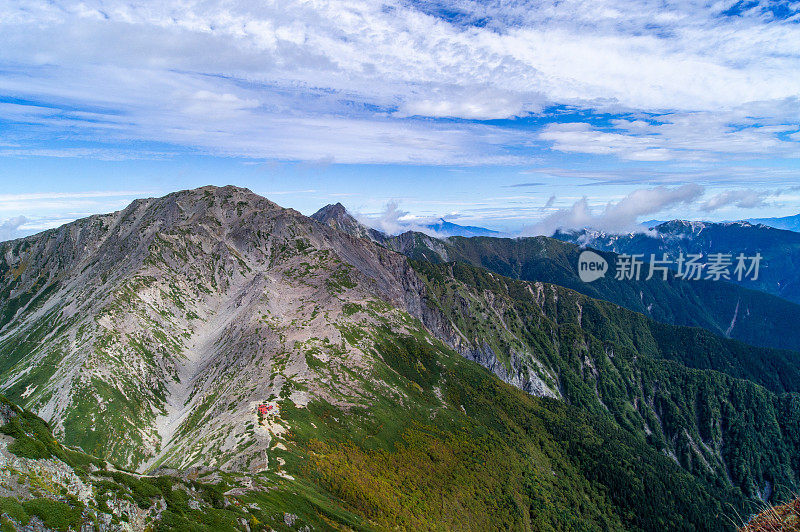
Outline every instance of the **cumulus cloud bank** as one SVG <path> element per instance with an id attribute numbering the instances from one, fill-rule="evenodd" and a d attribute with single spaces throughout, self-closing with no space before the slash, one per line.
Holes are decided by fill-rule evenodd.
<path id="1" fill-rule="evenodd" d="M 689 204 L 697 200 L 704 192 L 702 187 L 690 184 L 678 187 L 659 187 L 635 190 L 618 201 L 608 203 L 599 210 L 591 208 L 586 197 L 576 202 L 570 207 L 557 210 L 536 223 L 523 229 L 522 236 L 542 235 L 549 236 L 558 230 L 577 230 L 586 228 L 611 232 L 624 232 L 638 230 L 637 221 L 641 216 L 651 215 L 681 204 Z"/>
<path id="2" fill-rule="evenodd" d="M 441 235 L 427 226 L 436 222 L 437 218 L 419 217 L 415 216 L 400 208 L 398 201 L 389 201 L 384 206 L 383 211 L 376 215 L 371 215 L 357 212 L 354 216 L 358 221 L 367 226 L 378 230 L 388 235 L 396 235 L 408 231 L 415 231 L 424 233 L 439 238 L 447 235 Z"/>

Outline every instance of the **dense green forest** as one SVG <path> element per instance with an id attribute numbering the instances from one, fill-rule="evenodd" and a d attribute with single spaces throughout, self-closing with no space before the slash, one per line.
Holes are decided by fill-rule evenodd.
<path id="1" fill-rule="evenodd" d="M 669 456 L 697 478 L 724 489 L 735 488 L 742 497 L 757 497 L 770 485 L 778 497 L 787 497 L 798 485 L 800 431 L 799 358 L 796 353 L 752 347 L 712 335 L 704 330 L 663 325 L 606 302 L 598 301 L 560 287 L 539 285 L 539 293 L 528 283 L 505 278 L 460 263 L 435 265 L 421 262 L 414 265 L 426 279 L 432 303 L 455 323 L 461 334 L 494 351 L 502 361 L 502 353 L 513 352 L 524 362 L 518 371 L 538 372 L 570 404 L 598 418 L 608 418 L 632 437 Z M 544 371 L 532 360 L 544 362 Z"/>

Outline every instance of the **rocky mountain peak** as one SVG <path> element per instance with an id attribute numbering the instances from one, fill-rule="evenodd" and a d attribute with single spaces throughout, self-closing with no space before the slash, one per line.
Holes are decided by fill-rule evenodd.
<path id="1" fill-rule="evenodd" d="M 347 233 L 358 238 L 362 238 L 383 244 L 386 239 L 386 235 L 372 228 L 365 226 L 349 213 L 341 203 L 327 205 L 322 208 L 312 215 L 311 218 L 323 224 Z"/>
<path id="2" fill-rule="evenodd" d="M 307 352 L 358 371 L 371 356 L 357 346 L 344 347 L 343 331 L 373 317 L 349 311 L 367 305 L 406 308 L 406 294 L 419 294 L 417 282 L 404 257 L 286 209 L 244 188 L 208 186 L 135 201 L 119 212 L 80 220 L 38 235 L 0 245 L 0 290 L 5 298 L 0 306 L 0 354 L 26 340 L 32 330 L 44 331 L 35 347 L 5 361 L 4 390 L 51 421 L 57 434 L 72 445 L 87 446 L 129 467 L 143 468 L 190 463 L 189 449 L 206 456 L 212 439 L 224 451 L 213 462 L 224 467 L 241 467 L 241 460 L 256 460 L 270 440 L 266 431 L 251 450 L 238 448 L 254 415 L 255 404 L 283 396 L 302 406 L 312 397 L 324 397 L 335 403 L 337 394 L 307 365 Z M 94 448 L 82 427 L 84 411 L 98 420 L 98 434 L 123 434 L 136 443 L 135 447 Z M 198 409 L 214 420 L 213 429 L 191 417 Z"/>
<path id="3" fill-rule="evenodd" d="M 310 217 L 322 223 L 327 223 L 331 220 L 336 220 L 341 221 L 347 219 L 355 220 L 347 211 L 345 207 L 341 203 L 337 202 L 336 204 L 329 204 L 323 207 Z"/>

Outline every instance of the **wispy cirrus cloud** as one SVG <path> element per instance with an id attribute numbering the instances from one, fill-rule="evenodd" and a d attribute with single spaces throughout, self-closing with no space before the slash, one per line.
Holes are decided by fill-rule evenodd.
<path id="1" fill-rule="evenodd" d="M 29 193 L 21 194 L 0 194 L 0 214 L 7 213 L 56 210 L 61 211 L 67 211 L 102 205 L 108 205 L 110 200 L 121 206 L 138 197 L 153 196 L 152 192 L 141 190 L 113 190 L 111 191 L 60 192 Z"/>
<path id="2" fill-rule="evenodd" d="M 540 187 L 546 184 L 542 182 L 524 182 L 522 183 L 517 183 L 508 185 L 504 185 L 504 188 L 529 188 Z"/>
<path id="3" fill-rule="evenodd" d="M 593 188 L 597 185 L 621 185 L 625 184 L 639 186 L 655 183 L 676 185 L 696 182 L 719 187 L 744 187 L 755 184 L 770 188 L 776 185 L 782 185 L 792 188 L 800 177 L 800 170 L 790 165 L 761 166 L 757 169 L 743 161 L 693 161 L 658 165 L 635 163 L 608 168 L 564 167 L 547 167 L 531 168 L 524 171 L 525 175 L 534 175 L 538 177 L 575 182 L 576 186 Z"/>
<path id="4" fill-rule="evenodd" d="M 794 111 L 780 117 L 772 117 L 757 105 L 747 105 L 732 112 L 682 112 L 648 116 L 646 120 L 615 119 L 607 127 L 597 127 L 587 123 L 550 124 L 541 131 L 539 138 L 552 144 L 553 149 L 566 152 L 614 155 L 622 159 L 633 161 L 703 161 L 734 157 L 743 158 L 762 156 L 795 158 L 800 157 L 800 143 L 788 138 L 800 128 L 799 100 L 794 99 L 789 102 Z M 766 113 L 759 117 L 758 112 Z"/>
<path id="5" fill-rule="evenodd" d="M 142 152 L 135 142 L 147 141 L 224 156 L 361 163 L 510 165 L 531 162 L 544 151 L 596 155 L 654 164 L 680 160 L 711 160 L 725 156 L 797 158 L 800 37 L 796 5 L 755 2 L 749 4 L 604 0 L 409 3 L 400 1 L 334 0 L 249 3 L 237 1 L 135 3 L 118 1 L 58 2 L 23 0 L 5 9 L 0 25 L 0 117 L 7 122 L 4 137 L 23 146 L 6 148 L 0 156 L 44 155 L 106 158 L 160 156 L 158 151 Z M 553 108 L 617 116 L 612 122 L 554 120 Z M 72 140 L 113 146 L 65 146 L 60 141 L 66 131 Z M 532 114 L 546 118 L 527 127 L 508 127 Z"/>
<path id="6" fill-rule="evenodd" d="M 734 206 L 747 209 L 761 207 L 765 205 L 767 196 L 776 194 L 765 191 L 760 191 L 749 189 L 742 189 L 738 190 L 730 190 L 722 192 L 713 196 L 701 204 L 700 209 L 706 212 L 712 212 L 725 207 Z"/>

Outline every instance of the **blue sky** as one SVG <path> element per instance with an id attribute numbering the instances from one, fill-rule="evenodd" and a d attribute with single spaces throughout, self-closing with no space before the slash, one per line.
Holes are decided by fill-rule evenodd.
<path id="1" fill-rule="evenodd" d="M 531 234 L 565 225 L 627 230 L 638 220 L 660 218 L 732 219 L 794 214 L 800 211 L 800 11 L 798 2 L 719 2 L 624 0 L 375 2 L 366 0 L 251 2 L 192 1 L 148 3 L 109 1 L 60 2 L 20 0 L 4 6 L 0 22 L 0 239 L 28 233 L 93 213 L 120 209 L 132 199 L 209 184 L 238 184 L 308 214 L 327 203 L 339 201 L 368 221 L 412 224 L 434 217 Z"/>

